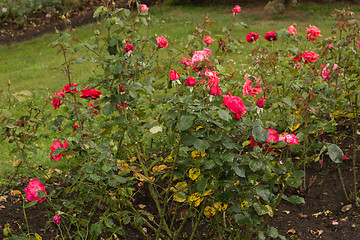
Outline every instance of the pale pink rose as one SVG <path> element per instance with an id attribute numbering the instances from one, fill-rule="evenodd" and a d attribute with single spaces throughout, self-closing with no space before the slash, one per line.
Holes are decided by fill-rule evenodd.
<path id="1" fill-rule="evenodd" d="M 292 25 L 288 27 L 287 30 L 290 34 L 291 35 L 296 35 L 297 33 L 297 32 L 296 28 Z"/>
<path id="2" fill-rule="evenodd" d="M 254 97 L 261 92 L 261 89 L 260 84 L 261 84 L 260 80 L 254 77 L 254 78 L 256 81 L 257 85 L 253 88 L 252 89 L 252 84 L 255 84 L 250 80 L 249 79 L 250 75 L 248 74 L 246 74 L 245 77 L 246 81 L 243 87 L 243 89 L 242 91 L 244 96 L 249 95 L 253 96 Z"/>
<path id="3" fill-rule="evenodd" d="M 196 51 L 191 54 L 193 54 L 192 59 L 192 65 L 196 62 L 197 62 L 201 61 L 200 62 L 204 60 L 204 58 L 208 58 L 209 55 L 210 57 L 211 51 L 212 50 L 204 48 L 204 50 L 202 51 Z"/>
<path id="4" fill-rule="evenodd" d="M 324 67 L 322 71 L 322 74 L 323 80 L 327 80 L 329 81 L 331 77 L 331 73 L 330 75 L 331 69 L 327 69 L 327 66 L 328 68 L 330 64 L 328 62 Z M 333 70 L 337 69 L 338 67 L 337 63 L 336 65 L 335 63 L 332 69 Z"/>

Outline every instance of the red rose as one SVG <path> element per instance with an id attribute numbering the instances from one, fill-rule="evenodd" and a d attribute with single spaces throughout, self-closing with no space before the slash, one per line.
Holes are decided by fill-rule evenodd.
<path id="1" fill-rule="evenodd" d="M 296 135 L 294 134 L 288 134 L 282 133 L 281 135 L 285 137 L 279 137 L 279 141 L 283 141 L 290 144 L 295 144 L 299 145 L 298 139 Z"/>
<path id="2" fill-rule="evenodd" d="M 272 129 L 269 129 L 263 128 L 269 132 L 269 136 L 267 140 L 266 141 L 267 143 L 271 143 L 269 142 L 272 141 L 272 144 L 276 144 L 279 140 L 279 135 L 276 130 Z"/>
<path id="3" fill-rule="evenodd" d="M 276 32 L 274 31 L 269 31 L 271 32 L 266 32 L 266 33 L 264 38 L 269 41 L 277 41 Z"/>
<path id="4" fill-rule="evenodd" d="M 62 148 L 66 149 L 69 145 L 65 140 L 64 143 L 62 143 L 58 140 L 54 142 L 52 146 L 50 146 L 51 154 L 50 152 L 51 159 L 55 159 L 53 160 L 58 161 L 62 158 L 60 157 L 67 155 L 65 154 L 61 154 L 61 153 L 56 155 L 52 155 L 53 151 L 54 151 L 59 148 Z"/>
<path id="5" fill-rule="evenodd" d="M 39 193 L 40 191 L 45 193 L 46 196 L 47 192 L 45 191 L 45 187 L 43 184 L 42 185 L 38 179 L 33 179 L 28 183 L 27 188 L 25 188 L 26 199 L 31 202 L 37 200 L 38 200 L 38 203 L 44 202 L 43 201 L 47 198 L 45 197 L 41 199 L 39 196 Z"/>
<path id="6" fill-rule="evenodd" d="M 299 53 L 296 57 L 291 60 L 291 62 L 296 61 L 300 61 L 302 58 L 302 53 Z"/>
<path id="7" fill-rule="evenodd" d="M 309 40 L 314 41 L 318 38 L 316 37 L 322 37 L 320 29 L 315 26 L 310 25 L 310 28 L 306 28 L 307 30 L 307 36 L 306 36 Z"/>
<path id="8" fill-rule="evenodd" d="M 61 99 L 57 98 L 54 97 L 52 101 L 52 104 L 54 108 L 55 109 L 61 106 Z M 66 97 L 65 96 L 64 92 L 63 91 L 59 92 L 58 91 L 54 92 L 54 95 L 60 96 L 62 98 Z"/>
<path id="9" fill-rule="evenodd" d="M 71 87 L 74 87 L 78 85 L 75 83 L 71 83 L 71 86 L 70 84 L 66 84 L 62 90 L 64 93 L 74 93 L 75 90 L 75 93 L 79 93 L 76 88 L 73 88 L 73 90 L 70 90 Z"/>
<path id="10" fill-rule="evenodd" d="M 89 86 L 87 87 L 83 90 L 81 90 L 82 94 L 81 96 L 80 94 L 80 98 L 86 98 L 91 97 L 93 99 L 97 100 L 100 96 L 103 93 L 97 90 L 93 89 L 88 90 Z"/>
<path id="11" fill-rule="evenodd" d="M 222 91 L 221 93 L 221 88 L 215 85 L 212 85 L 210 89 L 210 90 L 209 94 L 214 96 L 219 95 L 221 95 Z"/>
<path id="12" fill-rule="evenodd" d="M 316 62 L 318 59 L 319 55 L 314 53 L 315 52 L 309 51 L 305 51 L 303 55 L 304 60 L 305 58 L 305 63 Z"/>
<path id="13" fill-rule="evenodd" d="M 211 44 L 215 41 L 209 36 L 206 36 L 204 39 L 204 43 L 207 45 Z"/>
<path id="14" fill-rule="evenodd" d="M 268 99 L 266 99 L 262 97 L 257 101 L 257 104 L 256 102 L 257 107 L 262 108 L 263 108 L 265 103 Z"/>
<path id="15" fill-rule="evenodd" d="M 129 44 L 129 42 L 127 42 L 126 47 L 124 49 L 125 52 L 133 51 L 134 49 L 134 48 L 133 44 Z"/>
<path id="16" fill-rule="evenodd" d="M 158 46 L 158 47 L 163 48 L 167 48 L 168 44 L 168 43 L 167 39 L 163 36 L 157 38 L 156 39 Z"/>
<path id="17" fill-rule="evenodd" d="M 94 103 L 90 103 L 89 106 L 97 110 L 98 111 L 94 111 L 94 114 L 97 115 L 98 115 L 99 107 L 98 106 L 94 106 Z"/>
<path id="18" fill-rule="evenodd" d="M 233 14 L 237 14 L 241 12 L 241 7 L 238 5 L 236 5 L 232 10 Z"/>
<path id="19" fill-rule="evenodd" d="M 223 103 L 222 105 L 227 107 L 234 115 L 237 119 L 241 119 L 241 116 L 244 116 L 247 110 L 246 107 L 243 102 L 239 97 L 235 96 L 231 96 L 231 92 L 227 95 L 223 95 Z"/>
<path id="20" fill-rule="evenodd" d="M 246 37 L 246 41 L 250 43 L 255 42 L 259 37 L 258 33 L 254 32 L 249 32 L 251 33 L 248 33 Z"/>
<path id="21" fill-rule="evenodd" d="M 169 74 L 169 76 L 170 80 L 175 81 L 178 79 L 179 79 L 180 76 L 181 75 L 174 70 L 171 70 Z"/>
<path id="22" fill-rule="evenodd" d="M 185 84 L 188 86 L 195 86 L 197 81 L 196 80 L 195 78 L 190 76 L 191 77 L 189 77 L 185 80 Z"/>

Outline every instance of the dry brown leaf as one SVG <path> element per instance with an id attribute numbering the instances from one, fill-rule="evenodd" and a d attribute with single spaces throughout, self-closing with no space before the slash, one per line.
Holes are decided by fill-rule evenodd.
<path id="1" fill-rule="evenodd" d="M 141 204 L 137 205 L 140 207 L 138 208 L 144 209 L 146 206 L 147 205 Z"/>
<path id="2" fill-rule="evenodd" d="M 297 215 L 301 218 L 308 218 L 308 215 L 301 213 L 300 213 Z"/>
<path id="3" fill-rule="evenodd" d="M 343 206 L 341 209 L 342 212 L 346 212 L 350 210 L 352 208 L 352 204 L 348 204 L 348 205 Z"/>
<path id="4" fill-rule="evenodd" d="M 294 229 L 290 229 L 285 233 L 288 234 L 295 234 L 296 232 L 296 230 Z"/>
<path id="5" fill-rule="evenodd" d="M 7 201 L 7 197 L 9 196 L 0 196 L 0 202 L 6 202 Z"/>

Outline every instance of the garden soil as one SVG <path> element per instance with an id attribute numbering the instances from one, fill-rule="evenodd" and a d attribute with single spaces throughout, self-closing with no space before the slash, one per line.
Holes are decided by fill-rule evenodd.
<path id="1" fill-rule="evenodd" d="M 274 212 L 274 216 L 269 218 L 268 225 L 277 228 L 281 234 L 290 239 L 356 240 L 360 239 L 360 208 L 352 201 L 348 201 L 341 186 L 339 174 L 337 166 L 329 160 L 325 153 L 322 158 L 307 164 L 305 168 L 306 172 L 306 184 L 298 189 L 290 189 L 285 193 L 289 196 L 295 194 L 301 196 L 305 199 L 305 204 L 292 204 L 283 200 L 278 208 Z M 20 27 L 15 23 L 7 22 L 0 24 L 0 44 L 10 44 L 16 42 L 28 40 L 48 32 L 64 29 L 64 25 L 59 15 L 49 19 L 36 16 L 29 18 L 27 23 Z M 4 238 L 4 231 L 11 229 L 12 233 L 20 234 L 22 232 L 27 232 L 23 209 L 23 201 L 22 196 L 10 193 L 0 196 L 0 239 Z M 45 208 L 43 203 L 26 209 L 27 220 L 29 224 L 30 233 L 37 233 L 45 240 L 57 239 L 56 224 L 51 222 L 54 213 Z M 350 137 L 342 139 L 342 148 L 349 159 L 340 164 L 341 172 L 349 197 L 353 198 L 354 189 L 352 157 L 353 142 Z M 92 17 L 93 13 L 100 1 L 89 0 L 87 5 L 71 12 L 70 18 L 74 27 L 95 21 Z M 338 132 L 333 134 L 344 136 L 352 136 L 351 120 L 343 119 L 338 126 Z M 128 229 L 129 235 L 128 240 L 142 239 L 142 236 L 132 229 Z M 136 201 L 151 207 L 152 204 L 148 202 L 145 191 Z M 22 179 L 14 189 L 23 191 L 29 179 Z M 247 11 L 253 11 L 261 15 L 262 10 L 258 8 L 248 8 Z M 359 169 L 358 163 L 360 159 L 357 157 L 356 175 Z"/>

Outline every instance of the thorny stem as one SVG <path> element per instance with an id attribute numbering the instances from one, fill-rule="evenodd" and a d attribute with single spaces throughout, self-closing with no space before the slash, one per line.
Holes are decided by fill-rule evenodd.
<path id="1" fill-rule="evenodd" d="M 340 166 L 341 165 L 337 164 L 338 171 L 340 179 L 341 185 L 343 189 L 345 196 L 348 202 L 349 201 L 350 203 L 349 197 L 348 197 L 346 189 L 344 183 L 341 172 Z"/>

